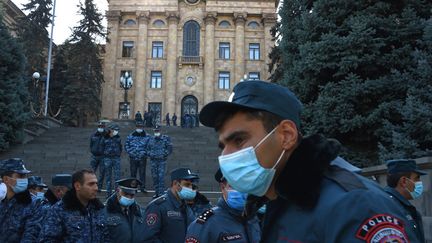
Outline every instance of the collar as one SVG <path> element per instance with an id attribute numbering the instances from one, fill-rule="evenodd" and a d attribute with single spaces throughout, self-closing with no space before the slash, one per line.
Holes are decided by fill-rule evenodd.
<path id="1" fill-rule="evenodd" d="M 386 192 L 390 194 L 403 204 L 404 206 L 413 207 L 413 205 L 401 194 L 394 188 L 387 186 L 384 189 Z"/>
<path id="2" fill-rule="evenodd" d="M 19 204 L 27 205 L 31 203 L 32 203 L 32 198 L 30 193 L 27 189 L 26 191 L 19 193 L 15 194 L 9 201 L 6 196 L 5 199 L 1 202 L 14 203 L 16 203 L 15 202 Z"/>
<path id="3" fill-rule="evenodd" d="M 83 214 L 86 214 L 90 209 L 98 210 L 102 209 L 104 206 L 98 199 L 94 199 L 90 201 L 87 207 L 84 207 L 81 203 L 76 196 L 76 191 L 73 189 L 68 191 L 62 199 L 65 209 L 72 211 L 79 211 Z"/>
<path id="4" fill-rule="evenodd" d="M 362 171 L 362 169 L 351 164 L 344 159 L 338 156 L 331 162 L 331 165 L 334 165 L 347 170 L 351 172 L 357 173 L 361 173 Z"/>
<path id="5" fill-rule="evenodd" d="M 171 188 L 167 190 L 167 197 L 170 202 L 178 209 L 179 209 L 185 204 L 184 200 L 179 200 L 181 201 L 177 200 L 177 199 L 173 193 L 172 194 Z"/>
<path id="6" fill-rule="evenodd" d="M 111 213 L 123 213 L 122 207 L 121 206 L 117 198 L 117 194 L 115 192 L 111 197 L 107 199 L 106 203 L 107 211 Z M 141 212 L 139 206 L 135 203 L 128 207 L 129 212 L 135 215 L 140 216 L 141 216 Z"/>
<path id="7" fill-rule="evenodd" d="M 48 189 L 46 193 L 44 195 L 45 199 L 52 205 L 59 201 L 55 195 L 52 191 L 51 189 Z"/>

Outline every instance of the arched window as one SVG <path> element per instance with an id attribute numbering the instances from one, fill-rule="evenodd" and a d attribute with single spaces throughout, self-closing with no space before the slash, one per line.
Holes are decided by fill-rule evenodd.
<path id="1" fill-rule="evenodd" d="M 260 25 L 255 21 L 252 21 L 248 23 L 248 27 L 254 29 L 260 28 L 259 27 Z"/>
<path id="2" fill-rule="evenodd" d="M 199 56 L 199 50 L 200 32 L 200 28 L 199 24 L 195 21 L 192 20 L 185 23 L 183 33 L 183 56 Z"/>
<path id="3" fill-rule="evenodd" d="M 164 27 L 165 26 L 165 22 L 161 20 L 156 20 L 153 22 L 153 26 L 157 27 L 161 28 L 159 27 Z"/>
<path id="4" fill-rule="evenodd" d="M 129 19 L 125 21 L 124 24 L 124 25 L 131 26 L 136 25 L 136 21 L 131 19 Z"/>
<path id="5" fill-rule="evenodd" d="M 224 20 L 220 22 L 219 25 L 221 28 L 229 28 L 231 25 L 229 21 Z"/>

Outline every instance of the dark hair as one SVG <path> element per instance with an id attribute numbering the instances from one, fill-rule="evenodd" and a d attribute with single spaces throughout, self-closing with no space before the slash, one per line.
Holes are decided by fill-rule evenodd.
<path id="1" fill-rule="evenodd" d="M 74 188 L 74 184 L 75 182 L 79 182 L 81 185 L 84 184 L 84 175 L 87 174 L 95 174 L 93 170 L 89 169 L 81 169 L 83 170 L 76 171 L 72 176 L 72 188 Z"/>
<path id="2" fill-rule="evenodd" d="M 390 187 L 395 188 L 397 185 L 401 177 L 408 177 L 408 179 L 411 175 L 411 172 L 400 172 L 398 173 L 392 174 L 388 174 L 387 177 L 387 185 Z"/>
<path id="3" fill-rule="evenodd" d="M 11 171 L 5 171 L 1 173 L 0 177 L 3 178 L 5 176 L 11 177 L 15 172 Z"/>

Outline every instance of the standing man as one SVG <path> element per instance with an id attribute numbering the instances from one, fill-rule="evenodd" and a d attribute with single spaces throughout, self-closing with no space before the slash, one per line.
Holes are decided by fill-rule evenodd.
<path id="1" fill-rule="evenodd" d="M 104 166 L 106 174 L 106 179 L 107 197 L 111 196 L 112 188 L 112 174 L 114 169 L 114 181 L 120 180 L 120 168 L 122 148 L 121 139 L 119 133 L 120 127 L 116 124 L 110 124 L 108 132 L 104 138 Z"/>
<path id="2" fill-rule="evenodd" d="M 39 176 L 30 176 L 28 179 L 28 189 L 31 195 L 33 201 L 37 201 L 39 204 L 44 198 L 44 189 L 47 188 L 47 185 L 43 183 L 42 178 Z"/>
<path id="3" fill-rule="evenodd" d="M 419 242 L 409 225 L 403 210 L 375 183 L 353 172 L 353 166 L 338 156 L 341 146 L 337 141 L 325 138 L 321 135 L 313 135 L 303 138 L 300 132 L 300 116 L 302 105 L 295 95 L 285 87 L 272 83 L 261 81 L 238 82 L 228 102 L 218 101 L 207 104 L 200 113 L 200 120 L 202 124 L 216 129 L 222 151 L 218 159 L 221 170 L 229 185 L 235 190 L 249 194 L 244 214 L 250 218 L 266 202 L 267 209 L 264 218 L 261 242 L 306 242 L 310 243 L 327 242 L 384 242 L 388 240 L 399 242 Z"/>
<path id="4" fill-rule="evenodd" d="M 145 211 L 144 215 L 145 221 L 145 225 L 143 238 L 144 242 L 163 243 L 184 243 L 188 225 L 195 219 L 192 211 L 186 204 L 185 200 L 192 200 L 195 196 L 196 191 L 192 190 L 192 181 L 197 177 L 187 168 L 179 168 L 171 171 L 171 186 L 164 195 L 150 202 Z"/>
<path id="5" fill-rule="evenodd" d="M 90 141 L 91 160 L 90 164 L 93 171 L 97 172 L 98 166 L 99 168 L 99 188 L 102 188 L 105 175 L 104 164 L 103 160 L 104 158 L 104 147 L 103 140 L 106 135 L 105 124 L 99 121 L 97 131 L 91 136 Z"/>
<path id="6" fill-rule="evenodd" d="M 168 112 L 165 117 L 166 125 L 169 126 L 170 126 L 170 120 L 171 122 L 170 117 Z"/>
<path id="7" fill-rule="evenodd" d="M 177 126 L 177 122 L 176 124 L 177 120 L 177 117 L 175 113 L 174 113 L 172 117 L 173 126 Z"/>
<path id="8" fill-rule="evenodd" d="M 76 172 L 72 175 L 72 180 L 73 186 L 72 190 L 68 191 L 61 201 L 53 206 L 48 212 L 40 234 L 38 242 L 42 243 L 65 242 L 84 242 L 89 243 L 98 242 L 109 242 L 109 237 L 108 230 L 103 212 L 103 204 L 96 198 L 98 189 L 96 176 L 93 171 L 84 169 Z"/>
<path id="9" fill-rule="evenodd" d="M 40 230 L 40 211 L 37 203 L 32 200 L 30 193 L 27 189 L 28 185 L 27 175 L 31 172 L 26 169 L 22 160 L 17 158 L 0 161 L 0 176 L 7 189 L 5 197 L 0 203 L 0 242 L 14 243 L 25 242 L 31 243 L 36 241 Z"/>
<path id="10" fill-rule="evenodd" d="M 159 127 L 154 128 L 154 136 L 149 138 L 149 140 L 145 149 L 150 159 L 151 167 L 151 172 L 153 180 L 153 188 L 155 189 L 155 193 L 154 198 L 161 196 L 166 188 L 164 182 L 165 174 L 166 170 L 167 158 L 172 152 L 172 144 L 169 136 L 165 135 L 161 135 L 161 131 Z"/>
<path id="11" fill-rule="evenodd" d="M 142 183 L 137 178 L 128 178 L 117 181 L 118 187 L 116 193 L 109 198 L 106 203 L 106 207 L 104 210 L 111 240 L 112 243 L 135 243 L 142 242 L 142 235 L 145 234 L 144 229 L 145 221 L 142 214 L 142 209 L 135 199 L 135 196 Z"/>
<path id="12" fill-rule="evenodd" d="M 186 243 L 209 242 L 207 243 L 226 242 L 230 240 L 236 240 L 241 242 L 259 243 L 261 231 L 258 218 L 255 216 L 248 220 L 242 215 L 246 201 L 247 194 L 236 191 L 232 189 L 223 177 L 221 172 L 219 169 L 215 175 L 215 180 L 219 183 L 222 194 L 222 198 L 218 200 L 217 206 L 204 212 L 189 226 L 186 238 Z"/>
<path id="13" fill-rule="evenodd" d="M 71 189 L 72 183 L 72 175 L 68 174 L 57 174 L 52 177 L 51 185 L 45 193 L 44 195 L 44 199 L 42 203 L 43 208 L 44 207 L 50 207 L 56 203 L 63 198 L 64 195 Z"/>
<path id="14" fill-rule="evenodd" d="M 140 111 L 137 111 L 136 115 L 135 113 L 135 122 L 142 122 L 143 121 L 142 114 L 141 115 Z"/>
<path id="15" fill-rule="evenodd" d="M 406 226 L 411 228 L 416 233 L 421 242 L 425 242 L 424 232 L 421 214 L 416 209 L 409 201 L 421 197 L 423 190 L 423 185 L 420 176 L 428 174 L 426 172 L 419 170 L 415 160 L 407 159 L 398 159 L 394 160 L 390 160 L 386 162 L 388 175 L 387 176 L 387 186 L 385 190 L 395 202 L 401 205 L 405 210 L 405 214 L 410 216 L 408 218 L 410 224 Z"/>
<path id="16" fill-rule="evenodd" d="M 131 177 L 137 178 L 137 171 L 139 171 L 139 177 L 141 181 L 141 192 L 147 193 L 145 188 L 146 176 L 146 166 L 147 160 L 145 148 L 147 142 L 149 138 L 144 130 L 144 126 L 142 122 L 136 122 L 136 130 L 127 137 L 125 144 L 125 151 L 129 154 L 130 162 L 130 169 Z"/>

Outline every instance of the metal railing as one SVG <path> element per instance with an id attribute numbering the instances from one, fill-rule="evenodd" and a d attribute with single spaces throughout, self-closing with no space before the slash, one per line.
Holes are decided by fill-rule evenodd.
<path id="1" fill-rule="evenodd" d="M 179 63 L 182 64 L 202 64 L 203 62 L 203 57 L 201 56 L 180 56 L 179 59 Z"/>

